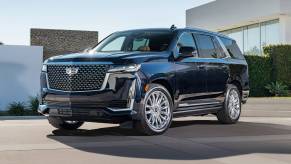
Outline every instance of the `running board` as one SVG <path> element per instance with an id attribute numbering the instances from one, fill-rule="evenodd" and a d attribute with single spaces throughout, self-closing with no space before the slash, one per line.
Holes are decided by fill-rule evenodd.
<path id="1" fill-rule="evenodd" d="M 204 103 L 202 104 L 195 104 L 189 105 L 191 106 L 177 108 L 173 113 L 173 116 L 176 117 L 193 116 L 197 116 L 206 114 L 210 114 L 215 113 L 220 110 L 222 109 L 223 105 L 222 103 Z"/>

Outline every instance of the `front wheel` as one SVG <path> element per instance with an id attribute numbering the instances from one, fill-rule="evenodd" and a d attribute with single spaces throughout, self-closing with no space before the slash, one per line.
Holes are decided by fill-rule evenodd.
<path id="1" fill-rule="evenodd" d="M 149 135 L 156 135 L 164 133 L 170 127 L 172 120 L 172 114 L 173 104 L 171 96 L 166 88 L 161 85 L 157 84 L 150 84 L 149 90 L 147 92 L 144 99 L 144 103 L 142 108 L 141 111 L 141 119 L 134 122 L 134 126 L 136 129 L 144 134 Z"/>
<path id="2" fill-rule="evenodd" d="M 236 86 L 234 85 L 229 85 L 227 89 L 224 105 L 223 109 L 217 113 L 217 117 L 219 121 L 220 122 L 224 124 L 233 124 L 237 123 L 240 117 L 241 111 L 241 98 L 240 93 Z"/>
<path id="3" fill-rule="evenodd" d="M 58 129 L 67 130 L 75 130 L 82 126 L 84 122 L 76 121 L 68 121 L 64 120 L 60 117 L 53 117 L 49 116 L 48 119 L 49 123 L 54 127 Z"/>

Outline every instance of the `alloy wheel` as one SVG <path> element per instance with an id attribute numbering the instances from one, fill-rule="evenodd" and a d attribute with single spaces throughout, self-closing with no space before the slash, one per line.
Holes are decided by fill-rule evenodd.
<path id="1" fill-rule="evenodd" d="M 151 93 L 150 94 L 146 100 L 145 107 L 145 111 L 146 121 L 149 127 L 154 131 L 159 132 L 164 131 L 167 127 L 171 119 L 171 113 L 169 100 L 167 96 L 161 91 L 155 91 Z"/>
<path id="2" fill-rule="evenodd" d="M 229 99 L 228 103 L 229 115 L 231 118 L 231 119 L 236 120 L 240 116 L 241 110 L 241 106 L 240 99 L 239 95 L 236 90 L 231 90 L 229 94 Z"/>

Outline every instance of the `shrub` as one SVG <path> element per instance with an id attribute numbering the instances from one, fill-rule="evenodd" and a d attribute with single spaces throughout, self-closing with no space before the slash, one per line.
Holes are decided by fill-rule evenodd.
<path id="1" fill-rule="evenodd" d="M 32 112 L 36 114 L 38 113 L 37 110 L 38 110 L 39 102 L 38 97 L 30 97 L 29 100 L 28 104 L 29 102 L 29 107 Z"/>
<path id="2" fill-rule="evenodd" d="M 266 56 L 256 56 L 252 55 L 254 56 L 245 56 L 246 59 L 248 64 L 249 70 L 250 90 L 250 96 L 255 97 L 267 96 L 271 96 L 267 89 L 264 87 L 272 81 L 271 75 L 272 67 L 270 58 Z"/>
<path id="3" fill-rule="evenodd" d="M 272 45 L 270 46 L 264 47 L 264 53 L 269 56 L 270 56 L 272 65 L 272 81 L 278 81 L 283 82 L 283 83 L 288 85 L 291 90 L 291 45 Z"/>
<path id="4" fill-rule="evenodd" d="M 267 89 L 268 89 L 271 94 L 277 97 L 281 96 L 285 96 L 288 95 L 288 86 L 283 84 L 284 83 L 278 82 L 272 82 L 272 83 L 267 85 L 266 88 Z"/>
<path id="5" fill-rule="evenodd" d="M 25 103 L 23 102 L 14 102 L 10 104 L 9 105 L 8 110 L 9 108 L 8 113 L 10 115 L 19 116 L 23 116 L 25 113 Z"/>

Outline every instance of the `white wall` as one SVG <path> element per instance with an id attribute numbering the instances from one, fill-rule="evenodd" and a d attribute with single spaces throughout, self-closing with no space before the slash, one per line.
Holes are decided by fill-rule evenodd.
<path id="1" fill-rule="evenodd" d="M 277 19 L 283 14 L 291 14 L 291 0 L 218 0 L 186 11 L 186 27 L 197 27 L 206 29 L 214 31 L 220 31 L 248 24 L 251 24 L 267 20 Z"/>
<path id="2" fill-rule="evenodd" d="M 11 46 L 1 45 L 0 48 L 0 110 L 6 110 L 8 104 L 14 101 L 27 101 L 29 96 L 35 96 L 39 93 L 40 85 L 39 79 L 42 62 L 43 54 L 43 48 L 36 46 Z"/>

